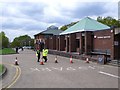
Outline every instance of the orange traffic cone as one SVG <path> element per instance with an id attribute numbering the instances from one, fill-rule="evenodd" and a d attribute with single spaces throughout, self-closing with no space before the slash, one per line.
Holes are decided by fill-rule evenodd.
<path id="1" fill-rule="evenodd" d="M 72 56 L 70 56 L 70 63 L 73 63 Z"/>
<path id="2" fill-rule="evenodd" d="M 40 65 L 44 65 L 43 61 L 43 57 L 40 61 Z"/>
<path id="3" fill-rule="evenodd" d="M 58 63 L 57 58 L 57 54 L 55 58 L 55 63 Z"/>
<path id="4" fill-rule="evenodd" d="M 17 56 L 15 60 L 15 65 L 19 65 L 18 61 L 17 60 Z"/>
<path id="5" fill-rule="evenodd" d="M 89 63 L 89 57 L 88 59 L 87 57 L 85 62 L 88 63 Z"/>

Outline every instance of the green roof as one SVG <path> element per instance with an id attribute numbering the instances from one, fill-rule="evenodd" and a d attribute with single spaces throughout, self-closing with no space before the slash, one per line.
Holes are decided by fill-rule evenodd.
<path id="1" fill-rule="evenodd" d="M 62 31 L 58 29 L 49 29 L 51 30 L 46 30 L 40 33 L 43 34 L 48 34 L 59 35 Z"/>
<path id="2" fill-rule="evenodd" d="M 85 31 L 92 31 L 103 30 L 110 29 L 110 27 L 99 22 L 95 20 L 88 17 L 84 18 L 77 23 L 66 30 L 59 34 L 61 35 L 73 33 Z"/>
<path id="3" fill-rule="evenodd" d="M 40 34 L 49 35 L 58 35 L 62 32 L 64 31 L 57 29 L 59 28 L 53 25 L 49 27 L 48 26 L 47 30 L 46 30 L 34 35 L 35 36 Z"/>

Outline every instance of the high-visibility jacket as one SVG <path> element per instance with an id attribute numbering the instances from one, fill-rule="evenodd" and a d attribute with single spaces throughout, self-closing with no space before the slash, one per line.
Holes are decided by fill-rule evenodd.
<path id="1" fill-rule="evenodd" d="M 36 57 L 38 57 L 38 53 L 36 51 Z"/>
<path id="2" fill-rule="evenodd" d="M 36 56 L 38 57 L 40 55 L 40 51 L 38 50 L 37 49 Z"/>
<path id="3" fill-rule="evenodd" d="M 48 52 L 48 49 L 43 49 L 43 53 L 42 51 L 43 56 L 47 56 Z"/>

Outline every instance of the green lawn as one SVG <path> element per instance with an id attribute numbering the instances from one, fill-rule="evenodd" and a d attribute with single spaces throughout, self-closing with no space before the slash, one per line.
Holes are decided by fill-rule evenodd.
<path id="1" fill-rule="evenodd" d="M 13 54 L 17 53 L 11 48 L 3 48 L 5 49 L 0 49 L 0 55 Z"/>
<path id="2" fill-rule="evenodd" d="M 4 72 L 3 71 L 3 65 L 0 64 L 0 73 Z"/>

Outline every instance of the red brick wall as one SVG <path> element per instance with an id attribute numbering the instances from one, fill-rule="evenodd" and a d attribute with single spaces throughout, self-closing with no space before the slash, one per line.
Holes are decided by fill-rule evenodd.
<path id="1" fill-rule="evenodd" d="M 49 38 L 46 38 L 45 41 L 45 46 L 48 50 L 49 48 Z"/>
<path id="2" fill-rule="evenodd" d="M 86 54 L 90 54 L 91 50 L 92 52 L 93 46 L 93 41 L 92 32 L 85 32 L 85 52 Z"/>
<path id="3" fill-rule="evenodd" d="M 52 49 L 55 50 L 56 50 L 56 36 L 53 36 L 53 40 L 52 38 L 53 42 L 52 45 L 53 43 L 52 47 L 53 45 Z"/>
<path id="4" fill-rule="evenodd" d="M 59 50 L 59 40 L 60 36 L 56 36 L 56 50 Z"/>
<path id="5" fill-rule="evenodd" d="M 94 32 L 93 45 L 93 49 L 99 49 L 104 50 L 109 49 L 111 52 L 111 58 L 114 54 L 114 49 L 113 45 L 114 39 L 114 34 L 112 33 L 115 33 L 110 31 L 112 30 L 102 30 L 100 31 L 96 31 Z"/>
<path id="6" fill-rule="evenodd" d="M 72 34 L 70 34 L 69 41 L 69 52 L 76 52 L 76 33 Z"/>
<path id="7" fill-rule="evenodd" d="M 61 51 L 65 51 L 65 36 L 60 36 L 59 41 L 59 50 Z"/>
<path id="8" fill-rule="evenodd" d="M 52 49 L 52 44 L 53 42 L 52 37 L 49 37 L 48 41 L 49 39 L 49 46 L 48 44 L 49 49 Z"/>

